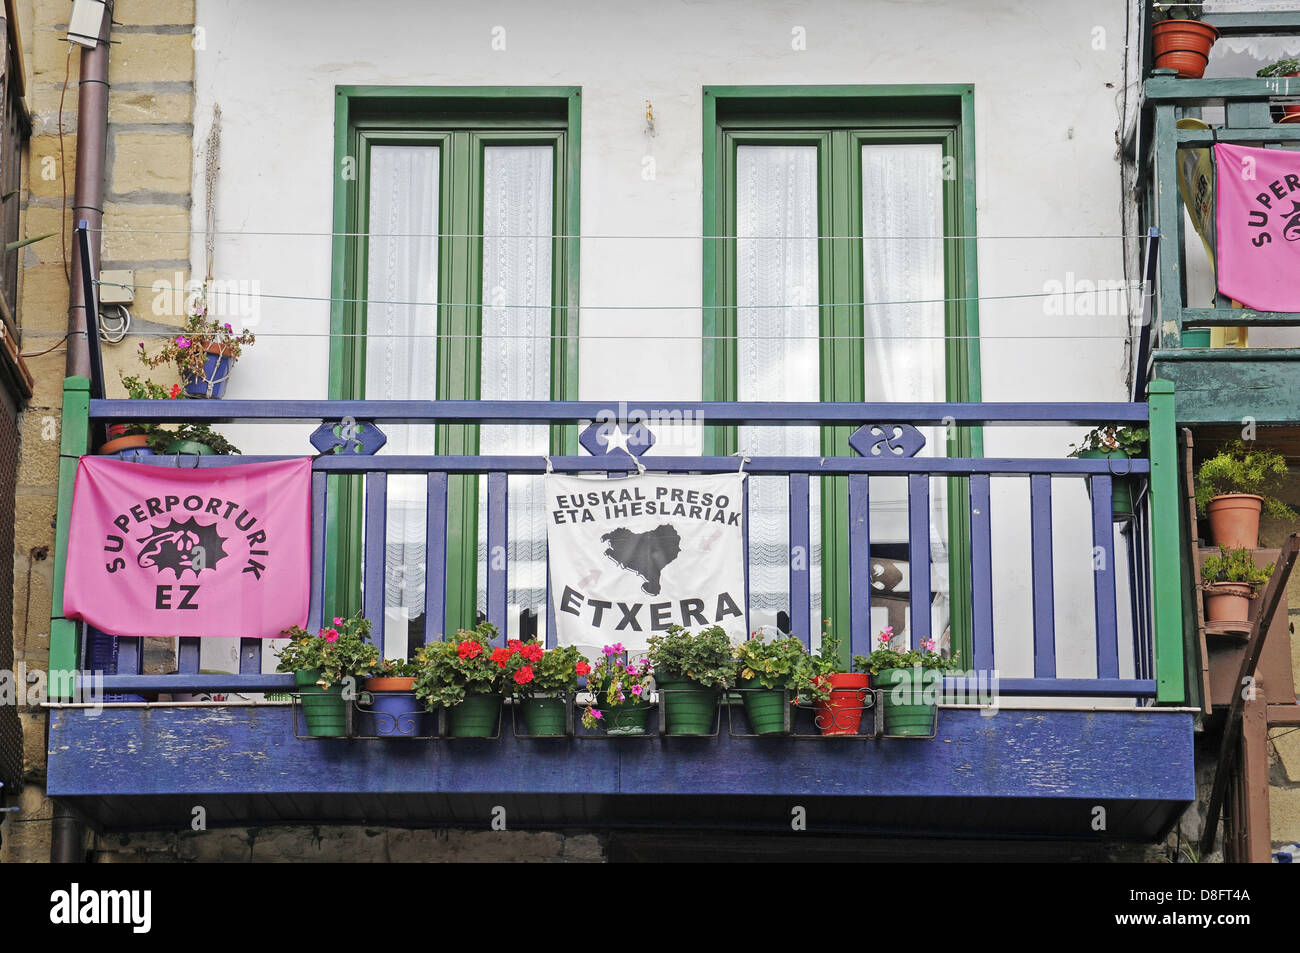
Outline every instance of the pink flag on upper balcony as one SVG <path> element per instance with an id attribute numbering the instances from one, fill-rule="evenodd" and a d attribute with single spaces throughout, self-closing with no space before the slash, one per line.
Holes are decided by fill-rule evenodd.
<path id="1" fill-rule="evenodd" d="M 1291 312 L 1300 311 L 1300 197 L 1300 152 L 1259 148 L 1218 143 L 1214 146 L 1216 176 L 1217 290 L 1252 309 Z"/>
<path id="2" fill-rule="evenodd" d="M 63 614 L 113 635 L 272 638 L 289 626 L 306 624 L 309 601 L 311 458 L 194 470 L 87 456 L 80 460 L 74 490 L 64 588 Z"/>

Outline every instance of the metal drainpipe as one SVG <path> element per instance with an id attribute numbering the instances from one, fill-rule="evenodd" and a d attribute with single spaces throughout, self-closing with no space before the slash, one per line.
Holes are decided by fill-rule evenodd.
<path id="1" fill-rule="evenodd" d="M 107 0 L 97 46 L 81 51 L 77 128 L 76 165 L 73 212 L 73 226 L 84 219 L 91 230 L 92 272 L 97 274 L 99 237 L 103 214 L 103 184 L 108 116 L 109 86 L 108 82 L 109 48 L 113 7 L 112 0 Z M 88 316 L 82 281 L 82 258 L 78 243 L 74 240 L 71 251 L 66 372 L 68 376 L 91 376 L 87 331 L 98 333 L 97 316 Z M 76 863 L 85 861 L 83 824 L 71 809 L 56 801 L 53 806 L 50 852 L 51 863 Z"/>
<path id="2" fill-rule="evenodd" d="M 97 274 L 103 201 L 103 184 L 108 116 L 109 86 L 108 82 L 109 46 L 113 7 L 112 0 L 107 0 L 97 47 L 81 51 L 77 128 L 76 171 L 72 216 L 73 228 L 84 219 L 91 230 L 92 272 Z M 66 355 L 66 375 L 90 377 L 89 349 L 86 335 L 87 327 L 97 330 L 97 316 L 87 317 L 81 274 L 81 253 L 74 239 L 71 255 L 70 305 L 68 315 L 68 339 Z"/>

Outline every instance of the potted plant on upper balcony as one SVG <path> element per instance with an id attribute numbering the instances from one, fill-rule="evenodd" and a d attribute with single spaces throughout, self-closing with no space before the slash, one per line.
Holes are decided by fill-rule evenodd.
<path id="1" fill-rule="evenodd" d="M 418 666 L 413 661 L 388 659 L 378 662 L 362 686 L 374 724 L 375 736 L 387 738 L 408 738 L 428 734 L 429 712 L 414 698 L 414 684 Z"/>
<path id="2" fill-rule="evenodd" d="M 854 660 L 856 670 L 870 673 L 873 687 L 884 690 L 881 697 L 884 717 L 884 734 L 899 736 L 926 736 L 933 733 L 937 706 L 942 690 L 943 672 L 957 666 L 957 656 L 945 657 L 934 651 L 934 639 L 923 640 L 920 649 L 897 650 L 893 646 L 895 637 L 892 626 L 886 626 L 878 636 L 879 646 L 867 656 L 857 656 Z"/>
<path id="3" fill-rule="evenodd" d="M 233 365 L 241 355 L 244 346 L 255 342 L 253 332 L 242 330 L 236 333 L 229 323 L 207 317 L 205 307 L 201 305 L 188 319 L 178 333 L 167 338 L 157 354 L 149 357 L 142 342 L 139 346 L 140 360 L 152 369 L 169 362 L 177 366 L 186 395 L 198 398 L 221 398 L 224 394 Z"/>
<path id="4" fill-rule="evenodd" d="M 1243 440 L 1229 442 L 1219 453 L 1202 462 L 1197 475 L 1195 492 L 1198 511 L 1208 516 L 1212 542 L 1233 549 L 1253 549 L 1258 548 L 1260 512 L 1281 519 L 1296 519 L 1296 512 L 1275 495 L 1289 471 L 1284 457 L 1272 449 L 1249 447 Z"/>
<path id="5" fill-rule="evenodd" d="M 154 453 L 152 437 L 161 430 L 157 424 L 118 423 L 107 426 L 107 442 L 100 446 L 97 452 L 105 455 L 130 451 L 149 454 Z M 163 385 L 142 377 L 123 375 L 119 370 L 119 377 L 129 399 L 175 399 L 181 394 L 179 385 L 172 385 L 170 390 Z"/>
<path id="6" fill-rule="evenodd" d="M 736 687 L 739 691 L 753 732 L 760 735 L 779 733 L 786 729 L 787 692 L 800 688 L 802 678 L 806 677 L 807 655 L 801 641 L 793 636 L 768 641 L 753 636 L 736 647 Z"/>
<path id="7" fill-rule="evenodd" d="M 1300 77 L 1300 59 L 1289 57 L 1277 61 L 1257 71 L 1257 76 L 1263 78 Z M 1282 105 L 1280 123 L 1300 122 L 1300 103 Z"/>
<path id="8" fill-rule="evenodd" d="M 186 422 L 174 430 L 158 430 L 151 441 L 157 452 L 172 454 L 216 455 L 230 455 L 242 453 L 232 443 L 205 423 L 194 423 Z"/>
<path id="9" fill-rule="evenodd" d="M 666 631 L 648 637 L 649 658 L 653 666 L 667 734 L 674 735 L 705 735 L 711 731 L 721 691 L 730 687 L 736 676 L 730 641 L 723 627 L 714 625 L 695 634 L 673 623 Z"/>
<path id="10" fill-rule="evenodd" d="M 620 642 L 602 647 L 602 656 L 586 674 L 590 699 L 583 709 L 582 723 L 589 730 L 603 729 L 609 735 L 644 735 L 650 708 L 651 689 L 654 682 L 654 667 L 648 656 L 632 661 L 627 650 Z"/>
<path id="11" fill-rule="evenodd" d="M 1206 622 L 1216 624 L 1228 631 L 1249 632 L 1249 607 L 1259 587 L 1271 577 L 1273 566 L 1257 567 L 1250 552 L 1245 548 L 1231 549 L 1220 545 L 1219 553 L 1206 556 L 1201 571 L 1205 604 Z"/>
<path id="12" fill-rule="evenodd" d="M 1149 428 L 1108 425 L 1095 428 L 1087 433 L 1079 445 L 1072 445 L 1070 456 L 1083 459 L 1100 459 L 1125 461 L 1117 471 L 1114 463 L 1110 464 L 1112 475 L 1112 517 L 1117 522 L 1132 519 L 1134 514 L 1134 491 L 1137 487 L 1137 479 L 1128 475 L 1132 465 L 1126 461 L 1144 456 L 1149 442 Z M 1091 497 L 1091 480 L 1088 480 L 1088 489 Z"/>
<path id="13" fill-rule="evenodd" d="M 346 735 L 346 707 L 356 696 L 357 680 L 371 672 L 379 661 L 379 651 L 369 639 L 371 624 L 365 617 L 359 616 L 352 618 L 335 618 L 332 625 L 323 627 L 315 635 L 295 626 L 281 633 L 291 641 L 280 650 L 277 671 L 293 673 L 309 735 L 313 737 L 337 737 Z"/>
<path id="14" fill-rule="evenodd" d="M 863 711 L 866 707 L 866 695 L 870 685 L 869 675 L 848 670 L 841 661 L 839 639 L 828 631 L 824 631 L 818 651 L 806 654 L 799 680 L 799 702 L 811 702 L 814 709 L 814 724 L 822 735 L 856 735 L 859 731 Z M 832 620 L 826 619 L 823 623 L 829 628 Z"/>
<path id="15" fill-rule="evenodd" d="M 418 672 L 414 686 L 415 695 L 431 710 L 440 706 L 448 709 L 449 736 L 459 738 L 491 738 L 497 733 L 503 696 L 504 670 L 492 657 L 493 643 L 498 636 L 495 625 L 482 621 L 472 630 L 459 630 L 455 639 L 430 643 L 416 652 Z"/>
<path id="16" fill-rule="evenodd" d="M 1158 2 L 1153 5 L 1153 13 L 1162 18 L 1152 26 L 1154 68 L 1177 70 L 1179 78 L 1201 78 L 1208 63 L 1209 52 L 1219 35 L 1217 28 L 1201 21 L 1201 11 L 1199 5 L 1183 2 Z"/>
<path id="17" fill-rule="evenodd" d="M 506 646 L 494 649 L 490 657 L 503 671 L 503 684 L 514 694 L 522 710 L 527 734 L 541 736 L 563 736 L 566 732 L 567 698 L 577 692 L 579 678 L 590 672 L 585 659 L 575 646 L 559 647 L 546 650 L 536 641 L 509 640 Z"/>

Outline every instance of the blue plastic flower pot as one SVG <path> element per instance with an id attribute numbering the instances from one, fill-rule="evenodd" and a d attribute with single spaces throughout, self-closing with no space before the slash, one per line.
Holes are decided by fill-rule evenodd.
<path id="1" fill-rule="evenodd" d="M 433 716 L 413 694 L 401 692 L 372 691 L 370 708 L 374 723 L 374 733 L 379 738 L 412 738 L 431 734 L 430 721 Z"/>
<path id="2" fill-rule="evenodd" d="M 191 376 L 182 374 L 182 381 L 185 392 L 189 397 L 221 399 L 224 395 L 233 363 L 231 358 L 223 352 L 214 352 L 210 350 L 205 357 L 203 379 L 196 379 Z"/>

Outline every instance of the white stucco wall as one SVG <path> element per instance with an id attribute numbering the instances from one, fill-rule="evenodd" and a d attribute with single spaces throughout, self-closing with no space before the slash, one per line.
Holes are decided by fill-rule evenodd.
<path id="1" fill-rule="evenodd" d="M 334 128 L 335 85 L 574 85 L 582 87 L 581 322 L 580 397 L 595 400 L 699 399 L 701 386 L 701 92 L 704 85 L 967 83 L 974 85 L 979 249 L 984 400 L 993 401 L 1124 400 L 1124 314 L 1053 316 L 1036 296 L 1049 283 L 1122 278 L 1119 171 L 1115 144 L 1125 36 L 1123 0 L 1076 5 L 1004 0 L 820 0 L 730 0 L 652 3 L 529 2 L 459 3 L 399 0 L 370 4 L 199 0 L 196 17 L 206 44 L 197 54 L 196 143 L 202 143 L 214 102 L 224 111 L 217 225 L 223 232 L 216 245 L 216 278 L 259 281 L 263 292 L 258 342 L 241 362 L 227 396 L 257 398 L 325 397 L 327 379 Z M 1003 674 L 1031 674 L 1027 482 L 995 481 L 998 636 Z M 1057 504 L 1057 612 L 1062 675 L 1092 673 L 1090 544 L 1082 486 L 1062 487 Z M 986 430 L 986 455 L 1063 456 L 1079 430 Z M 248 451 L 285 451 L 282 429 L 231 427 L 229 432 Z M 202 230 L 203 168 L 196 162 L 194 228 Z M 672 311 L 600 311 L 601 305 L 682 306 Z M 656 135 L 645 134 L 645 100 L 653 102 Z M 494 27 L 505 28 L 506 50 L 491 49 Z M 679 239 L 601 239 L 605 235 L 687 236 Z M 653 182 L 641 177 L 645 155 L 656 158 Z M 806 31 L 806 50 L 791 49 L 796 26 Z M 195 238 L 195 274 L 202 274 L 203 242 Z M 303 232 L 301 237 L 258 235 L 254 232 Z M 276 299 L 270 295 L 302 295 L 319 300 Z M 639 339 L 648 326 L 660 339 Z"/>

